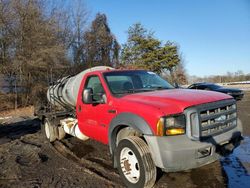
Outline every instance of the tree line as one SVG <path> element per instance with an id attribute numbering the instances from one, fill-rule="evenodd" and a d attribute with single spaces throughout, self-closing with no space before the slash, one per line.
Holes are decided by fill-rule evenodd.
<path id="1" fill-rule="evenodd" d="M 237 82 L 246 81 L 250 81 L 250 74 L 245 74 L 243 71 L 239 70 L 235 72 L 228 72 L 224 75 L 216 75 L 201 77 L 193 76 L 189 76 L 188 79 L 189 84 L 191 84 L 197 82 L 205 82 L 220 83 Z"/>
<path id="2" fill-rule="evenodd" d="M 46 100 L 45 96 L 48 85 L 61 77 L 77 73 L 87 68 L 103 65 L 119 68 L 142 68 L 157 72 L 170 79 L 171 82 L 186 82 L 185 71 L 179 51 L 178 45 L 173 42 L 169 41 L 164 44 L 154 36 L 153 32 L 146 30 L 141 23 L 136 23 L 128 28 L 128 37 L 126 44 L 120 45 L 110 28 L 108 24 L 108 20 L 105 14 L 98 13 L 93 21 L 89 25 L 88 21 L 89 17 L 87 8 L 83 1 L 77 0 L 67 2 L 67 6 L 64 1 L 56 2 L 52 0 L 0 0 L 0 73 L 9 87 L 9 93 L 7 97 L 12 107 L 15 100 L 15 107 L 44 102 L 39 100 Z"/>

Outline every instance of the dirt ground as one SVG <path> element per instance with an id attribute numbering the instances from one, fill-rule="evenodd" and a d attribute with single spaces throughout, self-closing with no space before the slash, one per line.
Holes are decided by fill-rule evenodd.
<path id="1" fill-rule="evenodd" d="M 113 169 L 109 153 L 108 147 L 104 145 L 91 140 L 84 142 L 72 137 L 65 138 L 62 142 L 56 142 L 52 145 L 45 140 L 41 133 L 39 120 L 35 119 L 29 119 L 25 117 L 11 118 L 4 121 L 0 119 L 0 149 L 0 186 L 5 188 L 12 187 L 28 188 L 53 187 L 123 187 L 117 171 Z M 235 155 L 221 160 L 214 163 L 197 169 L 176 173 L 159 173 L 155 187 L 236 187 L 245 187 L 250 179 L 249 173 L 250 165 L 249 161 L 250 151 L 249 144 L 237 151 Z M 250 92 L 246 92 L 244 99 L 238 102 L 238 111 L 240 119 L 242 120 L 246 137 L 250 135 L 250 129 L 249 125 L 250 117 Z M 250 139 L 245 139 L 248 143 Z"/>
<path id="2" fill-rule="evenodd" d="M 250 91 L 246 91 L 244 92 L 245 94 L 243 100 L 242 100 L 238 102 L 237 101 L 238 113 L 240 119 L 241 119 L 243 126 L 243 131 L 244 135 L 248 135 L 249 137 L 250 133 Z"/>

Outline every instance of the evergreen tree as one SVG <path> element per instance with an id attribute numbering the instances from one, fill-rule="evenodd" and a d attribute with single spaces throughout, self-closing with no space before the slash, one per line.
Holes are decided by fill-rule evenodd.
<path id="1" fill-rule="evenodd" d="M 92 23 L 91 27 L 89 31 L 85 32 L 84 36 L 84 40 L 83 53 L 85 54 L 87 67 L 91 67 L 101 65 L 111 66 L 115 66 L 118 62 L 119 51 L 120 47 L 116 39 L 113 34 L 112 34 L 108 25 L 106 16 L 107 15 L 98 13 L 95 19 Z"/>
<path id="2" fill-rule="evenodd" d="M 153 32 L 147 31 L 139 22 L 128 28 L 128 38 L 127 43 L 123 45 L 121 57 L 123 66 L 130 66 L 142 68 L 150 70 L 155 72 L 160 73 L 165 69 L 169 70 L 171 72 L 176 65 L 180 62 L 178 51 L 178 47 L 172 42 L 167 42 L 164 46 L 159 40 L 154 37 Z"/>

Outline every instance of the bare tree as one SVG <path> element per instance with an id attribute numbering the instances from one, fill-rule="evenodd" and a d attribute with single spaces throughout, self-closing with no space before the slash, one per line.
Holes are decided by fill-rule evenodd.
<path id="1" fill-rule="evenodd" d="M 72 7 L 71 11 L 72 13 L 72 25 L 73 23 L 72 31 L 72 41 L 71 46 L 73 53 L 73 59 L 74 63 L 78 65 L 83 64 L 86 62 L 85 56 L 83 52 L 84 48 L 83 49 L 84 44 L 84 40 L 83 35 L 84 37 L 84 32 L 86 31 L 86 27 L 88 18 L 88 12 L 85 5 L 83 1 L 79 0 L 74 0 L 75 4 L 75 7 Z"/>
<path id="2" fill-rule="evenodd" d="M 5 1 L 1 1 L 0 11 L 1 27 L 0 42 L 1 50 L 0 48 L 1 62 L 1 73 L 9 77 L 8 79 L 11 83 L 14 77 L 14 82 L 23 87 L 21 94 L 20 102 L 24 105 L 32 103 L 36 100 L 35 93 L 37 88 L 42 88 L 41 85 L 46 86 L 48 79 L 50 73 L 51 75 L 51 70 L 56 70 L 62 66 L 67 65 L 66 56 L 65 57 L 66 51 L 65 44 L 61 37 L 60 33 L 62 30 L 55 17 L 49 16 L 44 13 L 44 5 L 42 1 L 34 0 L 19 0 Z"/>

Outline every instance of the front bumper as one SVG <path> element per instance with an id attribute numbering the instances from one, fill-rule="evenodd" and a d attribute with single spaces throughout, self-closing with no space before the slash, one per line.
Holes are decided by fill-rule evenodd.
<path id="1" fill-rule="evenodd" d="M 190 139 L 187 135 L 171 136 L 167 136 L 163 137 L 144 135 L 145 139 L 148 144 L 151 154 L 156 166 L 167 172 L 172 172 L 186 170 L 199 167 L 213 162 L 219 159 L 223 155 L 227 154 L 233 151 L 239 144 L 242 137 L 242 127 L 241 122 L 238 122 L 238 126 L 231 130 L 216 136 L 214 136 L 202 141 L 194 141 Z"/>
<path id="2" fill-rule="evenodd" d="M 234 97 L 235 100 L 240 100 L 244 97 L 244 93 L 240 93 L 242 94 L 233 94 L 230 96 Z"/>

